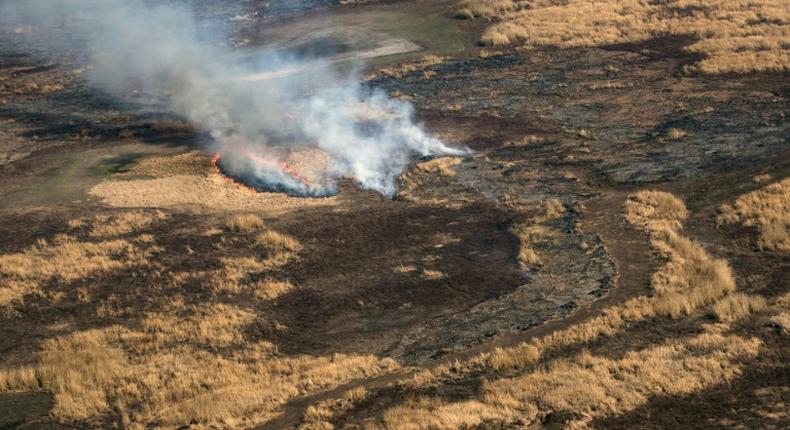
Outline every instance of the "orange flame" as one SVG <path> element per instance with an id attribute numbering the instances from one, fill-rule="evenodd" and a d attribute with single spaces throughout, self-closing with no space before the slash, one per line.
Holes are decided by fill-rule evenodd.
<path id="1" fill-rule="evenodd" d="M 245 150 L 243 154 L 259 165 L 272 169 L 278 169 L 289 175 L 295 179 L 308 186 L 312 185 L 307 180 L 302 177 L 292 168 L 285 162 L 279 162 L 275 160 L 262 157 Z M 258 190 L 223 174 L 217 164 L 223 155 L 221 151 L 212 156 L 211 163 L 214 170 L 223 177 L 225 181 L 251 193 L 258 193 Z"/>

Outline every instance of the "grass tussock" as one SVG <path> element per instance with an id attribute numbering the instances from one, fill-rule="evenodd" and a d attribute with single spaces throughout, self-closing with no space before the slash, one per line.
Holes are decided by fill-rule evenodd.
<path id="1" fill-rule="evenodd" d="M 726 323 L 737 321 L 749 316 L 753 313 L 763 310 L 767 307 L 766 301 L 763 297 L 741 293 L 735 293 L 725 297 L 712 306 L 712 314 L 720 321 Z"/>
<path id="2" fill-rule="evenodd" d="M 759 233 L 758 246 L 762 249 L 769 249 L 784 252 L 790 252 L 790 177 L 782 181 L 772 184 L 750 193 L 738 197 L 733 204 L 722 205 L 721 214 L 716 218 L 719 224 L 739 223 L 745 226 L 758 228 Z"/>
<path id="3" fill-rule="evenodd" d="M 264 229 L 265 225 L 261 218 L 255 215 L 235 215 L 226 222 L 226 226 L 229 231 L 244 233 L 252 233 Z"/>
<path id="4" fill-rule="evenodd" d="M 766 0 L 755 2 L 744 0 L 719 1 L 683 0 L 668 2 L 650 2 L 638 0 L 571 0 L 559 2 L 551 0 L 525 1 L 516 0 L 486 1 L 466 0 L 460 3 L 458 15 L 465 18 L 480 17 L 497 18 L 497 22 L 483 33 L 480 43 L 488 45 L 504 45 L 514 43 L 530 46 L 589 47 L 626 43 L 638 43 L 668 35 L 693 37 L 695 41 L 686 48 L 689 52 L 703 54 L 704 58 L 693 67 L 697 70 L 707 73 L 716 73 L 790 70 L 790 47 L 787 42 L 787 24 L 790 19 L 790 9 L 785 0 Z"/>

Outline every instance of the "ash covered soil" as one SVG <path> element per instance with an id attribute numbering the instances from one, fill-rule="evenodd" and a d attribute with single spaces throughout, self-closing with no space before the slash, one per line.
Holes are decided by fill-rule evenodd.
<path id="1" fill-rule="evenodd" d="M 682 230 L 710 254 L 730 263 L 739 292 L 761 295 L 771 304 L 788 293 L 788 253 L 759 247 L 757 227 L 716 223 L 721 206 L 790 175 L 790 81 L 786 72 L 706 75 L 683 71 L 696 58 L 682 49 L 691 42 L 679 36 L 598 48 L 483 49 L 474 44 L 481 22 L 454 20 L 454 2 L 301 2 L 303 10 L 246 2 L 201 2 L 196 6 L 201 14 L 238 18 L 235 38 L 256 47 L 274 26 L 299 28 L 283 38 L 301 43 L 299 23 L 337 19 L 351 29 L 332 34 L 359 44 L 359 21 L 427 19 L 409 41 L 420 48 L 375 59 L 365 83 L 415 105 L 417 119 L 448 144 L 473 149 L 473 156 L 415 160 L 399 179 L 399 193 L 391 199 L 341 180 L 337 197 L 293 198 L 274 193 L 252 193 L 223 178 L 211 163 L 205 132 L 166 112 L 155 96 L 133 93 L 123 99 L 95 90 L 81 77 L 87 65 L 73 52 L 54 59 L 29 50 L 6 27 L 0 45 L 0 255 L 0 371 L 0 428 L 217 427 L 292 428 L 318 422 L 310 407 L 330 409 L 325 422 L 343 429 L 378 425 L 388 410 L 424 398 L 460 403 L 478 398 L 484 385 L 525 370 L 453 371 L 475 357 L 579 325 L 634 297 L 652 297 L 651 278 L 667 259 L 652 247 L 649 236 L 623 219 L 624 205 L 630 193 L 648 189 L 670 192 L 685 202 L 690 214 Z M 110 328 L 124 332 L 101 347 L 119 351 L 135 367 L 159 360 L 146 374 L 169 381 L 166 357 L 189 354 L 198 370 L 248 353 L 249 345 L 272 345 L 264 360 L 372 358 L 398 364 L 338 375 L 335 380 L 296 381 L 276 397 L 233 412 L 171 416 L 134 376 L 97 377 L 86 390 L 99 405 L 84 414 L 64 412 L 58 387 L 13 385 L 13 369 L 36 369 L 61 340 Z M 733 324 L 723 331 L 761 340 L 763 349 L 733 377 L 683 393 L 656 393 L 628 410 L 586 420 L 592 428 L 781 428 L 789 424 L 786 406 L 790 400 L 789 337 L 767 312 Z M 718 322 L 705 310 L 682 319 L 660 316 L 631 324 L 620 334 L 552 349 L 535 368 L 585 352 L 613 359 L 675 339 L 688 339 Z M 203 381 L 199 373 L 177 380 L 189 388 L 173 396 L 186 404 L 203 395 L 212 405 L 236 393 L 216 380 Z M 532 423 L 486 416 L 470 428 L 562 427 L 581 417 L 573 411 L 557 410 Z M 190 321 L 205 318 L 202 328 L 182 333 L 154 322 L 169 316 Z M 439 22 L 453 45 L 429 46 L 430 19 Z M 239 323 L 208 319 L 210 309 L 235 309 Z M 422 386 L 413 375 L 443 366 L 451 368 Z M 448 56 L 435 64 L 400 67 L 435 52 Z M 299 243 L 262 242 L 261 232 L 275 232 Z M 237 216 L 257 216 L 265 226 L 239 224 Z M 380 24 L 375 33 L 409 40 Z M 147 334 L 160 341 L 149 348 L 140 345 Z M 352 401 L 347 393 L 361 389 L 365 396 Z M 113 242 L 111 251 L 89 248 Z M 310 370 L 289 364 L 293 374 Z"/>

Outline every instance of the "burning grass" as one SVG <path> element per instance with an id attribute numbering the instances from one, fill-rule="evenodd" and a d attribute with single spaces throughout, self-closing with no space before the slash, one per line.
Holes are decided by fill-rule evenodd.
<path id="1" fill-rule="evenodd" d="M 790 69 L 790 47 L 787 42 L 787 32 L 790 9 L 784 0 L 768 0 L 757 2 L 744 0 L 718 1 L 682 0 L 670 2 L 648 2 L 636 0 L 575 0 L 560 2 L 545 0 L 527 2 L 519 0 L 497 0 L 493 1 L 463 1 L 460 5 L 459 16 L 497 18 L 497 22 L 488 28 L 481 37 L 481 43 L 489 45 L 522 44 L 529 46 L 550 45 L 564 48 L 601 46 L 624 43 L 637 43 L 668 35 L 691 36 L 697 40 L 685 49 L 691 52 L 702 54 L 706 57 L 693 67 L 705 73 L 749 72 L 754 71 L 784 71 Z"/>
<path id="2" fill-rule="evenodd" d="M 165 208 L 194 206 L 211 209 L 221 208 L 230 211 L 269 211 L 303 206 L 336 205 L 336 198 L 293 198 L 279 193 L 255 192 L 230 181 L 219 172 L 211 163 L 211 157 L 197 151 L 171 156 L 146 158 L 140 161 L 127 172 L 117 175 L 119 179 L 108 179 L 90 189 L 89 193 L 108 205 L 115 207 L 128 208 L 148 207 Z"/>
<path id="3" fill-rule="evenodd" d="M 721 207 L 721 214 L 716 218 L 719 224 L 739 223 L 748 227 L 755 227 L 759 231 L 758 246 L 762 249 L 768 249 L 783 252 L 790 252 L 790 178 L 788 178 L 737 198 L 733 204 L 726 204 Z"/>

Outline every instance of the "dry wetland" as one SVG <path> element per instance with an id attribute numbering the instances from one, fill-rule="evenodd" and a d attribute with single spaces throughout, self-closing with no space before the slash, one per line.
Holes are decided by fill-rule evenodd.
<path id="1" fill-rule="evenodd" d="M 242 0 L 11 0 L 0 3 L 0 429 L 633 429 L 787 429 L 790 422 L 790 2 L 779 0 L 365 0 L 250 1 Z"/>

